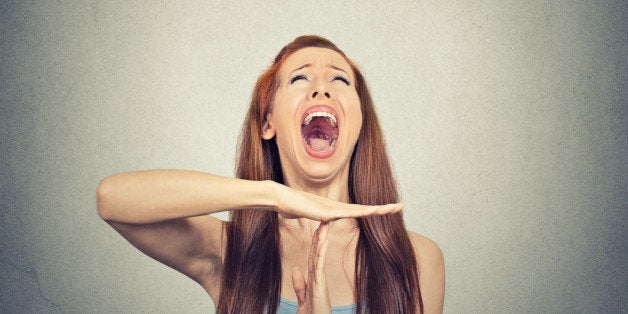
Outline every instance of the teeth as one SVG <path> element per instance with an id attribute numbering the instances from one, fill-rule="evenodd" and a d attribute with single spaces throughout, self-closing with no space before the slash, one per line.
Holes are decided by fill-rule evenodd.
<path id="1" fill-rule="evenodd" d="M 306 116 L 305 121 L 304 119 L 303 125 L 309 125 L 309 124 L 314 117 L 325 117 L 329 118 L 331 122 L 333 127 L 337 127 L 337 121 L 334 115 L 331 114 L 326 112 L 313 112 Z"/>

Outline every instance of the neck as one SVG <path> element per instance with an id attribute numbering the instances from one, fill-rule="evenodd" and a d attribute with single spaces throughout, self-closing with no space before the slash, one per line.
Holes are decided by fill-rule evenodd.
<path id="1" fill-rule="evenodd" d="M 333 174 L 329 178 L 320 179 L 310 178 L 287 167 L 283 167 L 284 183 L 291 188 L 317 195 L 339 202 L 350 203 L 349 190 L 349 164 L 347 163 L 341 170 Z"/>
<path id="2" fill-rule="evenodd" d="M 284 181 L 286 185 L 292 188 L 327 198 L 336 201 L 346 203 L 350 203 L 348 179 L 349 176 L 348 165 L 344 170 L 329 180 L 318 180 L 305 179 L 296 175 L 291 175 L 284 172 Z M 291 230 L 312 235 L 319 226 L 320 222 L 305 218 L 293 219 L 288 219 L 279 214 L 280 224 Z M 354 219 L 340 219 L 329 223 L 329 233 L 342 232 L 348 232 L 357 228 L 357 221 Z"/>
<path id="3" fill-rule="evenodd" d="M 286 180 L 286 185 L 294 189 L 317 195 L 336 201 L 346 203 L 350 203 L 350 200 L 348 186 L 348 179 L 335 179 L 329 182 L 309 182 L 302 180 L 291 180 Z"/>

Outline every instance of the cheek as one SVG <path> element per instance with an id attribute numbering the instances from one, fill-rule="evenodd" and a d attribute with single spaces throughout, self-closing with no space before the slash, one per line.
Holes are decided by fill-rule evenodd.
<path id="1" fill-rule="evenodd" d="M 357 137 L 359 136 L 362 126 L 362 122 L 363 122 L 361 111 L 358 106 L 357 112 L 355 114 L 355 121 L 353 127 L 355 133 L 356 139 L 357 141 Z"/>
<path id="2" fill-rule="evenodd" d="M 292 111 L 290 107 L 290 97 L 285 93 L 276 93 L 274 101 L 272 107 L 271 113 L 272 113 L 270 122 L 276 130 L 282 130 L 286 127 L 288 122 L 292 121 L 291 117 L 289 116 Z"/>
<path id="3" fill-rule="evenodd" d="M 357 129 L 358 133 L 362 124 L 362 114 L 360 100 L 356 93 L 347 93 L 343 95 L 339 95 L 339 99 L 343 107 L 344 113 L 345 111 L 346 121 L 349 125 L 351 129 Z"/>
<path id="4" fill-rule="evenodd" d="M 291 124 L 293 119 L 290 118 L 285 110 L 273 110 L 273 113 L 270 122 L 276 131 L 278 136 L 284 135 L 292 126 Z"/>

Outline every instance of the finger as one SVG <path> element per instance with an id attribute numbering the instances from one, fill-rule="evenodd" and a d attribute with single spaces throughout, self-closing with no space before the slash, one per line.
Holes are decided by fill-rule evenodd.
<path id="1" fill-rule="evenodd" d="M 378 211 L 377 209 L 377 214 L 382 215 L 395 213 L 400 211 L 403 209 L 404 205 L 403 203 L 398 203 L 394 204 L 390 204 L 379 206 Z"/>
<path id="2" fill-rule="evenodd" d="M 318 241 L 320 245 L 321 243 L 321 242 L 327 239 L 328 231 L 328 227 L 329 223 L 325 222 L 321 222 L 317 231 Z"/>
<path id="3" fill-rule="evenodd" d="M 329 224 L 325 222 L 321 222 L 312 239 L 312 247 L 310 253 L 310 263 L 309 265 L 311 278 L 310 280 L 317 284 L 324 282 L 325 276 L 325 260 L 327 256 L 327 238 L 329 230 Z"/>
<path id="4" fill-rule="evenodd" d="M 314 277 L 314 273 L 316 269 L 318 258 L 321 242 L 321 234 L 327 239 L 327 230 L 328 222 L 321 222 L 315 232 L 313 236 L 308 261 L 308 280 L 312 280 Z"/>
<path id="5" fill-rule="evenodd" d="M 328 245 L 328 240 L 325 234 L 325 239 L 319 242 L 319 248 L 317 256 L 316 264 L 316 268 L 314 280 L 318 284 L 326 287 L 325 264 L 326 257 Z"/>
<path id="6" fill-rule="evenodd" d="M 330 306 L 328 288 L 326 282 L 325 266 L 328 244 L 328 234 L 329 230 L 328 223 L 322 222 L 316 232 L 312 241 L 313 260 L 311 266 L 311 277 L 309 277 L 308 286 L 308 298 L 311 305 L 314 306 L 316 313 L 329 313 Z"/>
<path id="7" fill-rule="evenodd" d="M 292 281 L 294 290 L 297 297 L 297 302 L 300 307 L 306 304 L 306 299 L 307 285 L 303 274 L 299 268 L 295 266 L 292 273 Z"/>
<path id="8" fill-rule="evenodd" d="M 330 216 L 337 219 L 342 218 L 355 218 L 372 216 L 377 215 L 383 215 L 390 214 L 398 212 L 402 210 L 404 205 L 401 203 L 392 203 L 394 204 L 378 205 L 373 206 L 365 205 L 349 204 L 342 208 L 336 208 Z"/>
<path id="9" fill-rule="evenodd" d="M 352 218 L 364 217 L 374 215 L 376 215 L 378 210 L 379 206 L 371 206 L 351 204 L 346 204 L 342 207 L 337 207 L 333 209 L 330 213 L 330 218 L 329 220 L 333 219 Z"/>

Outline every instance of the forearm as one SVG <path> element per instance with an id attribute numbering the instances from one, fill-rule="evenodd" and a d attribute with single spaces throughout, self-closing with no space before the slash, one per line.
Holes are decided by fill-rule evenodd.
<path id="1" fill-rule="evenodd" d="M 153 223 L 172 219 L 204 215 L 229 210 L 262 207 L 276 207 L 275 197 L 276 183 L 267 181 L 252 181 L 222 177 L 200 172 L 181 170 L 149 170 L 144 171 L 121 173 L 110 176 L 102 180 L 97 191 L 97 205 L 100 216 L 105 220 L 128 223 Z"/>

